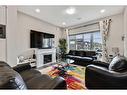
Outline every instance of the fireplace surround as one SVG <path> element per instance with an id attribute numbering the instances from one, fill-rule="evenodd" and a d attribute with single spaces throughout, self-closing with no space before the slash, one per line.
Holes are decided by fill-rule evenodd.
<path id="1" fill-rule="evenodd" d="M 44 66 L 46 64 L 52 63 L 56 62 L 56 49 L 54 48 L 50 49 L 39 49 L 35 50 L 35 53 L 37 61 L 37 66 L 36 67 L 38 68 Z"/>

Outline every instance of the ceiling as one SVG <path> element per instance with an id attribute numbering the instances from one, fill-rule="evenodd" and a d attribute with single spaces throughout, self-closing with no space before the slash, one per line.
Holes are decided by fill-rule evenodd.
<path id="1" fill-rule="evenodd" d="M 80 24 L 81 23 L 87 22 L 93 20 L 108 16 L 116 14 L 123 12 L 124 6 L 18 6 L 18 11 L 22 12 L 28 15 L 31 15 L 32 16 L 40 19 L 47 22 L 60 27 L 67 27 Z M 76 13 L 72 15 L 69 15 L 65 13 L 65 10 L 70 7 L 74 7 L 76 9 Z M 38 13 L 34 10 L 36 9 L 38 9 L 36 8 L 40 9 L 40 13 Z M 106 12 L 102 13 L 99 11 L 103 9 L 105 9 L 105 11 Z M 64 22 L 67 24 L 65 25 L 61 24 Z"/>

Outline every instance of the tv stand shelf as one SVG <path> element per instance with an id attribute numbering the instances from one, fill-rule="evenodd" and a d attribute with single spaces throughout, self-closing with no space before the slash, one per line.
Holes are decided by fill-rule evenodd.
<path id="1" fill-rule="evenodd" d="M 36 66 L 36 59 L 26 59 L 22 61 L 17 64 L 23 64 L 30 63 L 31 66 L 34 67 Z"/>

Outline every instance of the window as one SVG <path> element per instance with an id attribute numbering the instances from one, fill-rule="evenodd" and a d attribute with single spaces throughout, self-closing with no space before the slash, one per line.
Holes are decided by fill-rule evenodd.
<path id="1" fill-rule="evenodd" d="M 94 32 L 93 35 L 93 50 L 102 50 L 102 40 L 100 32 Z"/>
<path id="2" fill-rule="evenodd" d="M 91 33 L 88 33 L 84 34 L 84 45 L 83 43 L 84 47 L 84 50 L 91 50 Z"/>
<path id="3" fill-rule="evenodd" d="M 102 40 L 101 35 L 99 31 L 95 31 L 97 32 L 82 33 L 83 34 L 70 35 L 69 38 L 70 42 L 69 40 L 70 45 L 70 49 L 73 50 L 96 50 L 94 51 L 98 50 L 101 51 L 102 49 Z"/>
<path id="4" fill-rule="evenodd" d="M 76 47 L 78 50 L 82 50 L 83 48 L 83 35 L 81 33 L 80 35 L 76 35 Z"/>
<path id="5" fill-rule="evenodd" d="M 71 51 L 72 50 L 76 50 L 76 43 L 75 36 L 70 36 L 69 39 L 69 43 Z"/>

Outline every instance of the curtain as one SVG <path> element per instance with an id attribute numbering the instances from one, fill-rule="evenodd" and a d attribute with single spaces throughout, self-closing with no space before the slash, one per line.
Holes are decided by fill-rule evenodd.
<path id="1" fill-rule="evenodd" d="M 65 29 L 66 36 L 67 44 L 67 54 L 69 51 L 69 30 L 67 29 Z"/>
<path id="2" fill-rule="evenodd" d="M 102 35 L 102 61 L 107 62 L 109 62 L 108 55 L 108 51 L 107 42 L 109 35 L 110 27 L 111 19 L 107 19 L 99 22 L 101 35 Z"/>

